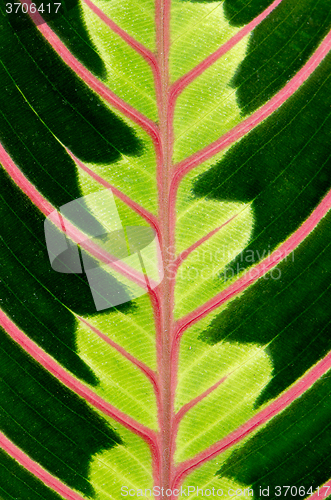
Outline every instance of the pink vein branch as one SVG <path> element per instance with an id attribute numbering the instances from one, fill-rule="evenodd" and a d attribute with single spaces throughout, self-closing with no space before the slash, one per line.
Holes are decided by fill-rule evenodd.
<path id="1" fill-rule="evenodd" d="M 172 85 L 171 94 L 171 100 L 175 100 L 182 91 L 193 81 L 214 63 L 230 50 L 256 27 L 283 1 L 281 0 L 275 0 L 272 4 L 253 20 L 239 31 L 219 48 L 186 74 L 180 78 Z"/>
<path id="2" fill-rule="evenodd" d="M 174 415 L 173 420 L 171 447 L 174 453 L 176 446 L 176 440 L 179 426 L 182 420 L 189 410 L 195 406 L 215 390 L 216 390 L 218 386 L 226 380 L 227 376 L 225 376 L 201 394 L 186 404 Z M 173 390 L 176 390 L 177 377 L 174 373 Z"/>
<path id="3" fill-rule="evenodd" d="M 66 371 L 50 356 L 44 351 L 15 325 L 0 308 L 0 324 L 12 339 L 16 342 L 36 361 L 59 380 L 67 387 L 73 391 L 106 415 L 112 418 L 143 439 L 148 443 L 155 454 L 157 451 L 157 442 L 155 432 L 136 421 L 128 415 L 117 409 L 112 405 L 104 400 Z"/>
<path id="4" fill-rule="evenodd" d="M 191 459 L 184 461 L 176 468 L 176 472 L 174 476 L 173 487 L 174 489 L 183 481 L 185 477 L 195 469 L 215 457 L 243 439 L 257 429 L 284 410 L 294 401 L 303 394 L 324 374 L 331 368 L 331 353 L 330 353 L 319 362 L 301 379 L 274 401 L 248 421 L 223 439 L 208 448 Z"/>
<path id="5" fill-rule="evenodd" d="M 112 31 L 118 35 L 132 48 L 140 55 L 144 58 L 151 68 L 154 76 L 157 98 L 159 97 L 160 89 L 161 85 L 160 76 L 159 66 L 155 56 L 152 51 L 148 49 L 142 44 L 135 39 L 119 26 L 112 20 L 100 9 L 90 0 L 83 0 L 90 9 L 109 27 Z"/>
<path id="6" fill-rule="evenodd" d="M 177 322 L 177 332 L 175 336 L 175 345 L 178 344 L 180 338 L 185 330 L 215 309 L 246 289 L 283 260 L 287 256 L 297 248 L 300 243 L 304 240 L 326 214 L 331 207 L 331 192 L 330 190 L 320 203 L 305 222 L 276 250 L 272 254 L 257 265 L 253 267 L 239 279 L 227 288 L 201 306 L 184 317 Z"/>
<path id="7" fill-rule="evenodd" d="M 0 447 L 4 450 L 22 466 L 49 487 L 62 496 L 65 500 L 85 500 L 82 496 L 75 492 L 40 466 L 38 463 L 33 460 L 12 442 L 0 431 Z"/>
<path id="8" fill-rule="evenodd" d="M 143 289 L 148 291 L 148 286 L 145 278 L 142 274 L 131 268 L 124 263 L 118 260 L 105 251 L 92 241 L 88 240 L 77 228 L 68 221 L 66 221 L 65 226 L 66 233 L 70 238 L 95 257 L 135 283 Z M 39 192 L 22 173 L 12 160 L 0 143 L 0 161 L 7 172 L 19 187 L 29 198 L 46 217 L 50 216 L 53 223 L 62 231 L 65 230 L 59 220 L 65 219 L 55 209 Z M 151 280 L 150 286 L 153 288 L 158 284 Z M 55 214 L 59 214 L 58 218 Z"/>
<path id="9" fill-rule="evenodd" d="M 178 268 L 185 259 L 197 248 L 205 242 L 207 241 L 235 218 L 238 215 L 236 214 L 227 221 L 220 226 L 215 229 L 211 231 L 206 235 L 197 241 L 195 243 L 179 254 L 173 264 L 175 272 Z"/>
<path id="10" fill-rule="evenodd" d="M 151 67 L 154 74 L 158 74 L 158 65 L 155 57 L 153 53 L 143 45 L 131 36 L 124 30 L 119 26 L 112 20 L 99 8 L 90 0 L 83 0 L 88 7 L 115 33 L 118 35 L 132 48 L 146 60 Z"/>
<path id="11" fill-rule="evenodd" d="M 40 32 L 66 64 L 92 89 L 101 97 L 118 110 L 136 123 L 150 135 L 158 151 L 160 142 L 158 129 L 157 125 L 131 106 L 121 99 L 101 82 L 76 59 L 58 37 L 50 28 L 38 12 L 32 14 L 29 8 L 28 14 Z M 25 0 L 28 5 L 32 4 L 31 0 Z"/>
<path id="12" fill-rule="evenodd" d="M 153 214 L 146 210 L 133 200 L 107 181 L 97 174 L 78 159 L 71 151 L 66 148 L 68 153 L 82 170 L 89 174 L 92 178 L 105 187 L 112 190 L 113 193 L 128 206 L 131 208 L 153 226 L 160 240 L 161 237 L 158 220 Z"/>
<path id="13" fill-rule="evenodd" d="M 140 370 L 149 379 L 153 386 L 157 397 L 158 397 L 159 393 L 158 382 L 156 373 L 152 370 L 145 364 L 126 351 L 124 348 L 112 340 L 95 327 L 88 322 L 88 321 L 83 318 L 78 316 L 79 320 L 87 326 L 103 340 L 120 353 L 124 357 L 127 359 Z"/>
<path id="14" fill-rule="evenodd" d="M 193 399 L 182 407 L 177 413 L 175 417 L 175 422 L 176 428 L 177 428 L 180 422 L 184 417 L 189 410 L 190 410 L 215 390 L 226 380 L 227 376 L 225 376 L 214 384 L 201 394 Z"/>
<path id="15" fill-rule="evenodd" d="M 176 192 L 180 180 L 191 170 L 229 146 L 242 137 L 267 118 L 282 105 L 285 101 L 291 97 L 308 78 L 313 72 L 331 49 L 331 33 L 330 31 L 318 48 L 299 72 L 288 82 L 284 88 L 280 91 L 267 103 L 249 117 L 214 142 L 178 164 L 177 165 L 172 184 L 172 191 Z"/>

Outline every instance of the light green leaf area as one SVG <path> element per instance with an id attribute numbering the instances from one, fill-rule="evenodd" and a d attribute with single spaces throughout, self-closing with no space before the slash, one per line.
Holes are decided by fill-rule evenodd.
<path id="1" fill-rule="evenodd" d="M 118 213 L 122 222 L 124 226 L 143 226 L 150 227 L 147 221 L 141 217 L 138 213 L 133 210 L 120 199 L 115 197 L 115 201 Z"/>
<path id="2" fill-rule="evenodd" d="M 134 305 L 122 312 L 118 309 L 114 308 L 109 312 L 93 315 L 93 317 L 86 318 L 90 324 L 97 328 L 103 333 L 108 336 L 115 342 L 123 347 L 124 349 L 151 368 L 156 369 L 155 333 L 153 315 L 148 295 L 143 295 L 134 300 Z"/>
<path id="3" fill-rule="evenodd" d="M 174 118 L 174 161 L 178 162 L 215 141 L 241 121 L 240 110 L 237 104 L 235 89 L 231 88 L 230 82 L 235 72 L 245 56 L 249 35 L 244 38 L 232 49 L 197 78 L 181 93 L 177 101 Z"/>
<path id="4" fill-rule="evenodd" d="M 184 177 L 179 185 L 176 202 L 176 252 L 181 253 L 193 244 L 213 230 L 223 224 L 238 213 L 238 208 L 243 204 L 237 203 L 228 203 L 224 204 L 219 202 L 216 205 L 213 200 L 210 206 L 210 201 L 202 197 L 196 197 L 193 193 L 194 185 L 201 175 L 222 159 L 229 149 L 229 147 L 203 163 L 192 170 Z M 200 217 L 201 211 L 208 214 L 208 216 Z M 212 214 L 208 213 L 209 208 L 213 208 Z M 194 218 L 193 224 L 191 219 Z"/>
<path id="5" fill-rule="evenodd" d="M 89 366 L 98 378 L 99 384 L 95 390 L 98 394 L 117 408 L 129 415 L 150 428 L 157 429 L 156 414 L 156 403 L 153 389 L 151 384 L 144 374 L 121 354 L 102 339 L 86 325 L 79 320 L 76 332 L 76 343 L 80 356 Z M 155 369 L 155 335 L 153 317 L 148 297 L 140 287 L 110 268 L 106 265 L 102 265 L 103 272 L 109 273 L 120 283 L 124 286 L 134 300 L 123 309 L 119 307 L 86 318 L 90 323 L 138 359 Z M 146 221 L 124 203 L 98 184 L 83 184 L 80 185 L 85 196 L 84 200 L 90 212 L 109 232 L 133 225 L 142 227 L 147 225 Z M 131 255 L 126 261 L 129 265 L 133 263 L 132 268 L 137 269 L 137 255 Z M 101 240 L 99 246 L 106 246 Z"/>
<path id="6" fill-rule="evenodd" d="M 152 385 L 143 373 L 114 348 L 108 344 L 87 326 L 83 323 L 79 321 L 76 332 L 76 343 L 80 357 L 86 362 L 93 371 L 100 381 L 94 391 L 117 408 L 131 416 L 148 427 L 155 429 L 157 428 L 156 415 L 156 404 Z"/>
<path id="7" fill-rule="evenodd" d="M 123 226 L 141 226 L 150 227 L 147 221 L 143 218 L 135 211 L 132 209 L 124 202 L 115 195 L 113 196 L 118 214 Z M 82 192 L 86 195 L 94 193 L 103 192 L 106 188 L 100 184 L 95 180 L 87 173 L 78 167 L 78 171 L 80 184 Z M 101 218 L 99 222 L 103 222 L 106 227 L 107 225 L 109 214 L 104 214 L 104 217 L 99 209 L 98 216 Z"/>
<path id="8" fill-rule="evenodd" d="M 127 351 L 153 369 L 156 369 L 156 351 L 154 321 L 153 313 L 149 298 L 146 293 L 141 294 L 141 289 L 136 285 L 119 274 L 103 265 L 103 270 L 110 273 L 121 283 L 129 289 L 134 289 L 134 291 L 138 291 L 138 295 L 127 309 L 123 310 L 116 308 L 86 318 L 91 324 L 110 337 L 114 341 L 120 345 Z M 104 188 L 83 171 L 79 169 L 80 182 L 82 193 L 86 196 L 85 201 L 91 211 L 105 227 L 109 227 L 110 221 L 109 215 L 112 213 L 112 206 L 107 210 L 104 205 L 104 193 L 100 198 L 97 196 L 92 197 L 87 195 L 92 195 L 101 194 L 105 192 Z M 118 198 L 114 196 L 110 196 L 110 200 L 114 201 L 117 211 L 119 220 L 122 227 L 131 226 L 139 226 L 146 227 L 147 224 L 145 220 Z M 102 241 L 98 243 L 102 247 Z M 94 207 L 91 201 L 94 201 Z"/>
<path id="9" fill-rule="evenodd" d="M 205 493 L 202 496 L 209 496 L 209 492 L 205 495 L 206 489 L 211 491 L 210 495 L 217 497 L 232 498 L 236 499 L 241 498 L 248 498 L 252 496 L 253 491 L 245 485 L 225 477 L 221 478 L 215 475 L 221 466 L 232 453 L 233 449 L 226 451 L 214 459 L 201 466 L 188 476 L 183 483 L 182 490 L 186 489 L 187 497 L 192 500 L 196 498 L 201 498 L 202 495 L 201 490 Z M 190 485 L 190 490 L 187 489 Z"/>
<path id="10" fill-rule="evenodd" d="M 157 189 L 155 175 L 155 168 L 156 162 L 152 144 L 150 138 L 140 129 L 128 121 L 129 125 L 135 129 L 142 142 L 144 148 L 141 156 L 135 156 L 133 157 L 122 155 L 120 160 L 111 164 L 94 164 L 85 162 L 86 166 L 93 171 L 103 179 L 118 189 L 144 208 L 155 214 L 157 211 Z M 77 166 L 80 186 L 84 195 L 91 193 L 104 188 L 87 173 Z"/>
<path id="11" fill-rule="evenodd" d="M 211 164 L 215 163 L 215 158 L 221 158 L 222 155 L 218 155 L 211 160 L 198 167 L 185 176 L 179 187 L 176 208 L 177 217 L 176 222 L 176 249 L 177 253 L 181 253 L 202 238 L 215 229 L 227 223 L 230 219 L 235 218 L 243 211 L 249 211 L 252 205 L 238 202 L 222 202 L 194 196 L 192 192 L 195 183 L 201 174 L 210 168 Z"/>
<path id="12" fill-rule="evenodd" d="M 118 35 L 105 25 L 103 21 L 83 2 L 82 5 L 83 18 L 88 29 L 89 34 L 95 45 L 106 67 L 107 74 L 103 81 L 115 94 L 139 111 L 152 120 L 157 121 L 157 112 L 155 98 L 155 92 L 153 76 L 151 69 L 147 62 Z"/>
<path id="13" fill-rule="evenodd" d="M 225 224 L 219 231 L 198 247 L 183 261 L 178 270 L 175 291 L 176 316 L 180 317 L 188 313 L 214 296 L 228 285 L 235 277 L 234 272 L 229 273 L 224 267 L 244 249 L 250 239 L 253 227 L 253 212 L 250 204 L 215 202 L 201 199 L 199 210 L 195 211 L 196 207 L 186 213 L 183 218 L 191 219 L 192 228 L 195 227 L 194 220 L 201 218 L 204 222 L 197 222 L 198 231 L 206 234 L 210 231 Z"/>
<path id="14" fill-rule="evenodd" d="M 196 180 L 216 162 L 220 160 L 227 152 L 229 147 L 187 174 L 179 185 L 176 207 L 177 218 L 176 223 L 176 254 L 178 255 L 219 227 L 224 226 L 219 231 L 199 246 L 183 261 L 178 270 L 178 278 L 175 289 L 176 299 L 176 314 L 180 316 L 190 311 L 213 296 L 237 278 L 225 270 L 225 266 L 246 247 L 252 233 L 254 221 L 253 207 L 250 203 L 230 202 L 222 202 L 194 196 L 192 192 Z M 240 277 L 240 269 L 237 273 Z"/>
<path id="15" fill-rule="evenodd" d="M 94 456 L 90 464 L 89 477 L 91 483 L 96 493 L 95 498 L 98 500 L 120 499 L 123 495 L 122 487 L 125 486 L 129 489 L 139 490 L 137 489 L 153 489 L 153 484 L 152 469 L 150 452 L 146 443 L 141 439 L 116 422 L 111 419 L 106 417 L 110 424 L 121 437 L 123 444 L 117 446 Z"/>
<path id="16" fill-rule="evenodd" d="M 124 30 L 141 43 L 154 52 L 155 46 L 155 27 L 154 0 L 129 0 L 124 3 L 119 0 L 97 0 L 93 2 L 96 5 L 117 24 Z"/>
<path id="17" fill-rule="evenodd" d="M 155 233 L 150 233 L 146 236 L 146 223 L 138 225 L 139 219 L 131 209 L 118 199 L 118 205 L 122 208 L 119 212 L 111 189 L 102 189 L 89 194 L 82 198 L 85 204 L 80 206 L 96 219 L 101 227 L 97 231 L 96 238 L 92 239 L 93 244 L 100 250 L 106 251 L 108 256 L 112 257 L 114 264 L 100 260 L 95 254 L 91 255 L 87 251 L 82 249 L 84 268 L 87 264 L 87 270 L 91 272 L 88 276 L 90 288 L 94 298 L 97 310 L 104 310 L 120 304 L 126 304 L 139 297 L 146 294 L 146 279 L 151 280 L 152 287 L 159 283 L 162 278 L 159 267 L 159 244 Z M 134 225 L 134 234 L 130 233 L 128 226 Z M 131 274 L 137 280 L 141 280 L 142 285 L 131 278 Z M 129 242 L 128 234 L 132 234 Z M 134 308 L 132 302 L 130 307 Z M 123 219 L 120 214 L 124 215 Z"/>
<path id="18" fill-rule="evenodd" d="M 176 400 L 176 410 L 196 397 L 225 377 L 227 377 L 217 388 L 190 410 L 184 417 L 180 425 L 177 438 L 176 462 L 180 462 L 193 456 L 224 437 L 241 425 L 254 415 L 258 410 L 254 409 L 254 404 L 261 391 L 272 378 L 272 362 L 263 348 L 256 344 L 249 344 L 231 343 L 224 341 L 212 346 L 199 339 L 200 332 L 207 328 L 215 313 L 202 320 L 201 324 L 193 326 L 184 334 L 181 345 L 179 360 L 178 385 Z"/>
<path id="19" fill-rule="evenodd" d="M 170 72 L 173 80 L 175 80 L 190 70 L 205 58 L 216 50 L 238 31 L 238 28 L 230 25 L 224 15 L 223 2 L 194 3 L 184 2 L 180 0 L 175 0 L 172 2 L 171 19 L 171 42 L 170 65 Z"/>

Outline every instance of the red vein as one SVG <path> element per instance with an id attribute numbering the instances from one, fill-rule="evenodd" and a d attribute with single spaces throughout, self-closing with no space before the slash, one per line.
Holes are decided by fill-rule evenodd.
<path id="1" fill-rule="evenodd" d="M 282 90 L 277 93 L 274 97 L 248 118 L 243 121 L 211 144 L 179 163 L 176 168 L 172 183 L 172 198 L 177 190 L 179 183 L 183 177 L 194 168 L 218 153 L 245 135 L 267 118 L 282 105 L 285 101 L 291 97 L 308 78 L 313 72 L 331 49 L 331 32 L 329 32 L 315 52 L 301 69 L 285 86 Z"/>
<path id="2" fill-rule="evenodd" d="M 309 217 L 279 248 L 273 252 L 265 259 L 257 265 L 253 267 L 239 279 L 234 283 L 201 306 L 184 317 L 177 322 L 177 331 L 175 339 L 175 346 L 178 345 L 179 340 L 185 330 L 215 309 L 246 289 L 274 267 L 298 247 L 298 246 L 309 234 L 326 214 L 331 207 L 331 191 L 326 195 Z"/>
<path id="3" fill-rule="evenodd" d="M 226 380 L 227 376 L 225 376 L 214 384 L 201 394 L 196 397 L 184 405 L 177 413 L 175 418 L 176 428 L 177 428 L 180 422 L 189 410 L 191 409 L 204 399 L 216 389 L 218 388 L 220 384 L 224 382 Z"/>
<path id="4" fill-rule="evenodd" d="M 162 312 L 160 292 L 159 288 L 149 290 L 149 295 L 153 312 L 156 334 L 156 349 L 159 353 L 161 337 L 162 323 L 162 319 L 163 312 Z"/>
<path id="5" fill-rule="evenodd" d="M 117 272 L 119 273 L 145 290 L 148 291 L 148 285 L 147 287 L 145 276 L 118 259 L 99 247 L 97 244 L 90 240 L 81 238 L 87 238 L 70 223 L 67 220 L 65 226 L 66 228 L 66 234 L 83 248 L 102 262 L 108 265 Z M 56 216 L 49 215 L 50 220 L 59 227 L 62 227 L 58 224 Z M 154 288 L 159 284 L 150 279 L 151 286 Z"/>
<path id="6" fill-rule="evenodd" d="M 172 169 L 172 122 L 169 118 L 169 59 L 170 37 L 170 22 L 171 0 L 155 0 L 155 13 L 157 60 L 160 70 L 160 85 L 156 84 L 156 89 L 161 143 L 160 154 L 157 165 L 157 181 L 159 196 L 159 217 L 162 234 L 162 251 L 165 275 L 158 291 L 160 305 L 158 323 L 157 353 L 158 371 L 160 375 L 160 404 L 158 408 L 158 412 L 160 431 L 159 439 L 160 441 L 161 457 L 159 478 L 161 487 L 166 490 L 170 487 L 171 473 L 173 464 L 172 453 L 172 439 L 173 403 L 174 395 L 171 391 L 171 363 L 170 352 L 173 327 L 173 286 L 168 278 L 169 270 L 169 259 L 168 250 L 173 244 L 174 230 L 174 216 L 169 210 L 169 203 L 170 173 Z"/>
<path id="7" fill-rule="evenodd" d="M 51 488 L 67 500 L 84 500 L 82 496 L 72 490 L 58 479 L 41 467 L 38 463 L 33 460 L 11 441 L 0 431 L 0 447 L 4 450 L 21 465 L 46 485 Z"/>
<path id="8" fill-rule="evenodd" d="M 112 31 L 118 35 L 132 48 L 145 59 L 152 68 L 153 72 L 158 73 L 158 68 L 156 58 L 152 52 L 142 44 L 135 39 L 119 26 L 111 19 L 99 8 L 90 0 L 83 0 L 90 9 L 109 27 Z"/>
<path id="9" fill-rule="evenodd" d="M 176 440 L 180 423 L 189 410 L 191 409 L 205 398 L 216 389 L 220 384 L 226 380 L 227 375 L 220 380 L 201 394 L 184 405 L 174 416 L 172 424 L 172 433 L 171 442 L 172 455 L 173 457 L 176 449 Z M 178 356 L 176 362 L 176 367 L 172 367 L 173 374 L 172 385 L 172 390 L 175 395 L 177 384 L 177 374 Z M 172 477 L 176 472 L 173 466 Z"/>
<path id="10" fill-rule="evenodd" d="M 5 169 L 18 186 L 40 210 L 46 216 L 54 212 L 54 208 L 39 192 L 22 173 L 14 163 L 0 143 L 0 161 Z M 15 333 L 18 343 L 37 360 L 39 360 L 43 366 L 51 372 L 52 364 L 48 369 L 48 361 L 54 364 L 55 368 L 60 365 L 56 363 L 31 341 L 12 323 L 10 322 L 14 329 L 12 339 Z M 153 476 L 157 481 L 160 461 L 159 454 L 158 442 L 153 432 L 147 429 L 148 433 L 145 437 L 143 433 L 145 427 L 138 424 L 136 431 L 149 445 L 151 451 L 153 468 Z M 74 386 L 74 390 L 106 414 L 109 410 L 110 406 L 104 406 L 103 400 L 77 381 L 78 386 L 83 392 L 79 393 Z M 117 414 L 113 416 L 114 419 L 118 418 L 118 421 L 134 432 L 134 428 L 130 426 L 134 420 L 127 416 L 127 421 L 121 422 L 120 417 L 125 415 L 117 410 Z M 154 309 L 158 307 L 157 294 L 147 284 L 147 290 L 151 298 Z M 62 370 L 65 376 L 69 378 L 69 382 L 75 379 Z M 57 372 L 53 372 L 63 383 L 65 379 L 62 380 Z M 142 286 L 146 287 L 146 280 L 143 278 Z M 0 325 L 1 323 L 1 315 L 6 318 L 0 310 Z M 95 248 L 90 248 L 92 254 Z M 43 364 L 43 354 L 46 359 Z M 62 229 L 61 223 L 57 226 Z M 62 216 L 58 219 L 62 222 Z M 25 346 L 25 340 L 26 338 L 27 346 Z M 16 336 L 21 335 L 21 337 Z"/>
<path id="11" fill-rule="evenodd" d="M 156 437 L 155 432 L 135 420 L 104 400 L 70 374 L 65 369 L 34 342 L 14 324 L 4 312 L 0 308 L 0 324 L 10 336 L 16 342 L 36 361 L 59 380 L 67 387 L 83 398 L 106 415 L 109 416 L 131 431 L 138 435 L 149 444 L 154 453 L 157 453 Z"/>
<path id="12" fill-rule="evenodd" d="M 93 171 L 77 158 L 71 151 L 66 148 L 67 151 L 80 168 L 87 173 L 99 183 L 105 187 L 112 190 L 113 193 L 128 206 L 131 208 L 142 217 L 150 224 L 152 225 L 160 240 L 161 237 L 158 220 L 155 216 L 133 200 L 107 181 Z"/>
<path id="13" fill-rule="evenodd" d="M 3 147 L 0 142 L 0 161 L 5 169 L 12 179 L 19 187 L 38 208 L 45 216 L 47 216 L 56 209 L 45 199 L 33 185 L 23 174 L 15 164 L 11 158 Z"/>
<path id="14" fill-rule="evenodd" d="M 180 78 L 172 85 L 171 94 L 171 99 L 175 100 L 182 91 L 193 81 L 214 63 L 236 45 L 268 16 L 283 0 L 274 0 L 272 4 L 248 24 L 239 31 L 220 47 L 187 73 Z"/>
<path id="15" fill-rule="evenodd" d="M 37 11 L 36 13 L 31 13 L 29 8 L 28 14 L 40 32 L 49 43 L 55 51 L 70 68 L 92 89 L 101 97 L 118 110 L 136 123 L 150 135 L 155 145 L 156 149 L 159 149 L 159 131 L 157 125 L 137 110 L 120 98 L 100 81 L 77 60 L 47 24 Z M 25 0 L 28 5 L 32 4 L 32 0 Z M 22 4 L 24 0 L 20 0 Z"/>
<path id="16" fill-rule="evenodd" d="M 174 267 L 174 271 L 177 271 L 178 268 L 185 259 L 197 248 L 205 242 L 207 241 L 215 234 L 221 229 L 234 219 L 239 214 L 236 214 L 220 226 L 213 230 L 197 241 L 185 250 L 178 255 L 173 265 Z"/>
<path id="17" fill-rule="evenodd" d="M 144 363 L 139 360 L 129 353 L 121 346 L 115 342 L 83 318 L 78 316 L 79 320 L 85 324 L 95 333 L 103 340 L 116 350 L 144 373 L 148 379 L 149 379 L 153 386 L 156 394 L 158 397 L 159 391 L 158 382 L 156 373 L 152 370 Z"/>
<path id="18" fill-rule="evenodd" d="M 155 83 L 156 91 L 156 98 L 160 93 L 161 81 L 160 77 L 160 73 L 158 63 L 154 54 L 142 44 L 135 39 L 119 26 L 112 20 L 100 9 L 93 3 L 89 0 L 83 0 L 89 7 L 110 29 L 117 34 L 131 47 L 139 54 L 145 59 L 150 66 L 153 73 Z"/>
<path id="19" fill-rule="evenodd" d="M 153 316 L 156 336 L 156 351 L 157 355 L 158 367 L 160 366 L 159 359 L 162 346 L 161 335 L 162 337 L 163 311 L 161 301 L 161 296 L 159 288 L 149 291 L 149 296 L 153 312 Z M 162 427 L 162 416 L 163 412 L 162 409 L 161 386 L 161 378 L 158 373 L 157 376 L 159 387 L 157 397 L 157 408 L 159 428 L 160 430 L 158 434 L 158 441 L 160 452 L 160 459 L 158 462 L 152 461 L 153 473 L 153 477 L 154 485 L 159 485 L 161 478 L 161 463 L 162 459 L 161 442 L 162 440 L 160 436 Z"/>
<path id="20" fill-rule="evenodd" d="M 153 73 L 156 91 L 156 95 L 157 101 L 160 96 L 161 80 L 158 62 L 155 56 L 152 51 L 151 51 L 142 44 L 135 39 L 119 26 L 111 19 L 100 9 L 90 0 L 83 0 L 94 13 L 114 32 L 118 35 L 131 47 L 139 54 L 145 59 L 150 66 Z"/>
<path id="21" fill-rule="evenodd" d="M 173 482 L 173 488 L 177 487 L 189 473 L 215 457 L 227 449 L 240 441 L 274 417 L 289 406 L 294 401 L 303 394 L 324 374 L 331 368 L 331 352 L 319 362 L 303 377 L 273 402 L 267 406 L 244 424 L 231 433 L 227 436 L 194 457 L 183 462 L 177 467 Z"/>
<path id="22" fill-rule="evenodd" d="M 88 240 L 85 235 L 66 219 L 65 228 L 66 234 L 74 241 L 83 247 L 87 251 L 98 259 L 135 283 L 143 289 L 148 291 L 145 278 L 143 275 L 117 259 L 101 248 L 92 241 Z M 62 217 L 56 210 L 39 192 L 22 173 L 12 160 L 0 143 L 0 161 L 7 172 L 19 187 L 39 209 L 45 216 L 50 218 L 55 225 L 63 232 Z M 150 279 L 151 286 L 154 288 L 158 284 Z"/>

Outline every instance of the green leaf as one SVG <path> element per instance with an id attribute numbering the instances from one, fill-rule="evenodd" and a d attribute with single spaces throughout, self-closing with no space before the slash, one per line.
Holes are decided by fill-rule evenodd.
<path id="1" fill-rule="evenodd" d="M 0 216 L 1 220 L 0 247 L 0 497 L 5 499 L 102 500 L 136 496 L 168 498 L 209 496 L 290 498 L 327 497 L 331 488 L 330 429 L 330 243 L 331 178 L 330 174 L 331 16 L 329 0 L 219 1 L 199 0 L 129 0 L 62 0 L 57 13 L 58 2 L 7 2 L 0 7 Z"/>

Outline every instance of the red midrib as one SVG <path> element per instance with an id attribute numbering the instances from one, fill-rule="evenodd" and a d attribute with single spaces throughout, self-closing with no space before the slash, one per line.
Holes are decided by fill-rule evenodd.
<path id="1" fill-rule="evenodd" d="M 173 325 L 173 284 L 169 278 L 169 259 L 168 250 L 174 242 L 174 214 L 169 205 L 170 178 L 172 167 L 172 150 L 173 146 L 172 133 L 172 123 L 169 119 L 169 89 L 170 85 L 169 70 L 170 27 L 170 0 L 156 0 L 155 13 L 157 56 L 160 78 L 160 82 L 155 81 L 155 86 L 159 118 L 159 125 L 161 146 L 157 166 L 157 182 L 159 193 L 159 218 L 162 237 L 162 252 L 164 267 L 164 278 L 158 290 L 160 308 L 155 318 L 155 322 L 158 327 L 157 334 L 157 356 L 160 385 L 160 403 L 158 407 L 158 416 L 160 431 L 159 437 L 161 462 L 158 480 L 156 484 L 166 489 L 170 488 L 173 462 L 172 435 L 174 413 L 173 408 L 173 395 L 171 391 L 171 348 Z"/>
<path id="2" fill-rule="evenodd" d="M 218 387 L 219 382 L 183 407 L 177 415 L 174 414 L 174 399 L 176 390 L 180 340 L 182 334 L 190 325 L 199 320 L 220 304 L 255 281 L 247 279 L 231 292 L 225 291 L 226 299 L 216 297 L 206 304 L 178 322 L 173 321 L 173 310 L 169 311 L 169 303 L 173 309 L 174 285 L 172 279 L 166 292 L 165 287 L 161 288 L 161 301 L 162 307 L 161 316 L 168 315 L 169 321 L 164 323 L 164 329 L 171 329 L 172 347 L 169 361 L 169 343 L 160 343 L 160 386 L 167 395 L 169 412 L 165 416 L 162 406 L 159 411 L 160 431 L 161 435 L 166 433 L 171 437 L 160 443 L 160 451 L 164 461 L 168 460 L 168 466 L 161 461 L 161 487 L 173 489 L 179 486 L 189 472 L 225 449 L 223 443 L 215 445 L 190 461 L 175 467 L 174 456 L 178 426 L 180 421 L 191 408 Z M 167 247 L 173 249 L 175 240 L 175 208 L 177 192 L 180 181 L 189 171 L 233 142 L 237 140 L 271 114 L 297 90 L 322 60 L 331 48 L 331 32 L 299 73 L 266 105 L 219 140 L 172 168 L 169 198 L 165 201 L 162 197 L 166 185 L 169 190 L 169 179 L 164 180 L 164 171 L 159 174 L 161 228 L 164 228 L 163 221 L 165 206 L 167 211 L 167 227 L 168 237 L 163 240 L 171 245 Z M 203 70 L 209 67 L 205 60 L 196 72 L 183 78 L 172 90 L 168 89 L 168 107 L 166 112 L 160 110 L 160 125 L 161 143 L 166 150 L 161 157 L 162 169 L 168 172 L 170 161 L 167 151 L 172 152 L 173 146 L 173 114 L 175 100 L 180 91 Z M 293 388 L 287 395 L 279 399 L 262 414 L 254 420 L 247 423 L 247 430 L 238 429 L 238 436 L 233 439 L 230 435 L 228 447 L 282 410 L 304 391 L 331 366 L 331 356 L 325 364 L 323 359 L 313 376 L 298 384 L 302 389 Z M 309 233 L 330 208 L 331 194 L 329 194 L 302 227 L 283 246 L 283 258 L 295 248 Z M 201 244 L 217 232 L 218 227 L 182 253 L 174 263 L 177 270 L 181 260 L 185 258 Z M 263 274 L 272 268 L 281 260 L 272 255 L 270 261 L 261 264 Z M 164 74 L 161 70 L 161 88 L 165 86 Z M 266 15 L 281 2 L 275 1 Z M 170 379 L 170 392 L 165 390 Z M 214 61 L 214 56 L 209 61 L 209 65 Z M 160 43 L 159 51 L 164 53 Z M 266 16 L 261 15 L 260 22 Z M 172 482 L 169 487 L 169 476 Z M 167 83 L 170 75 L 166 75 Z M 165 260 L 165 266 L 170 264 Z M 161 338 L 165 334 L 161 331 Z"/>

